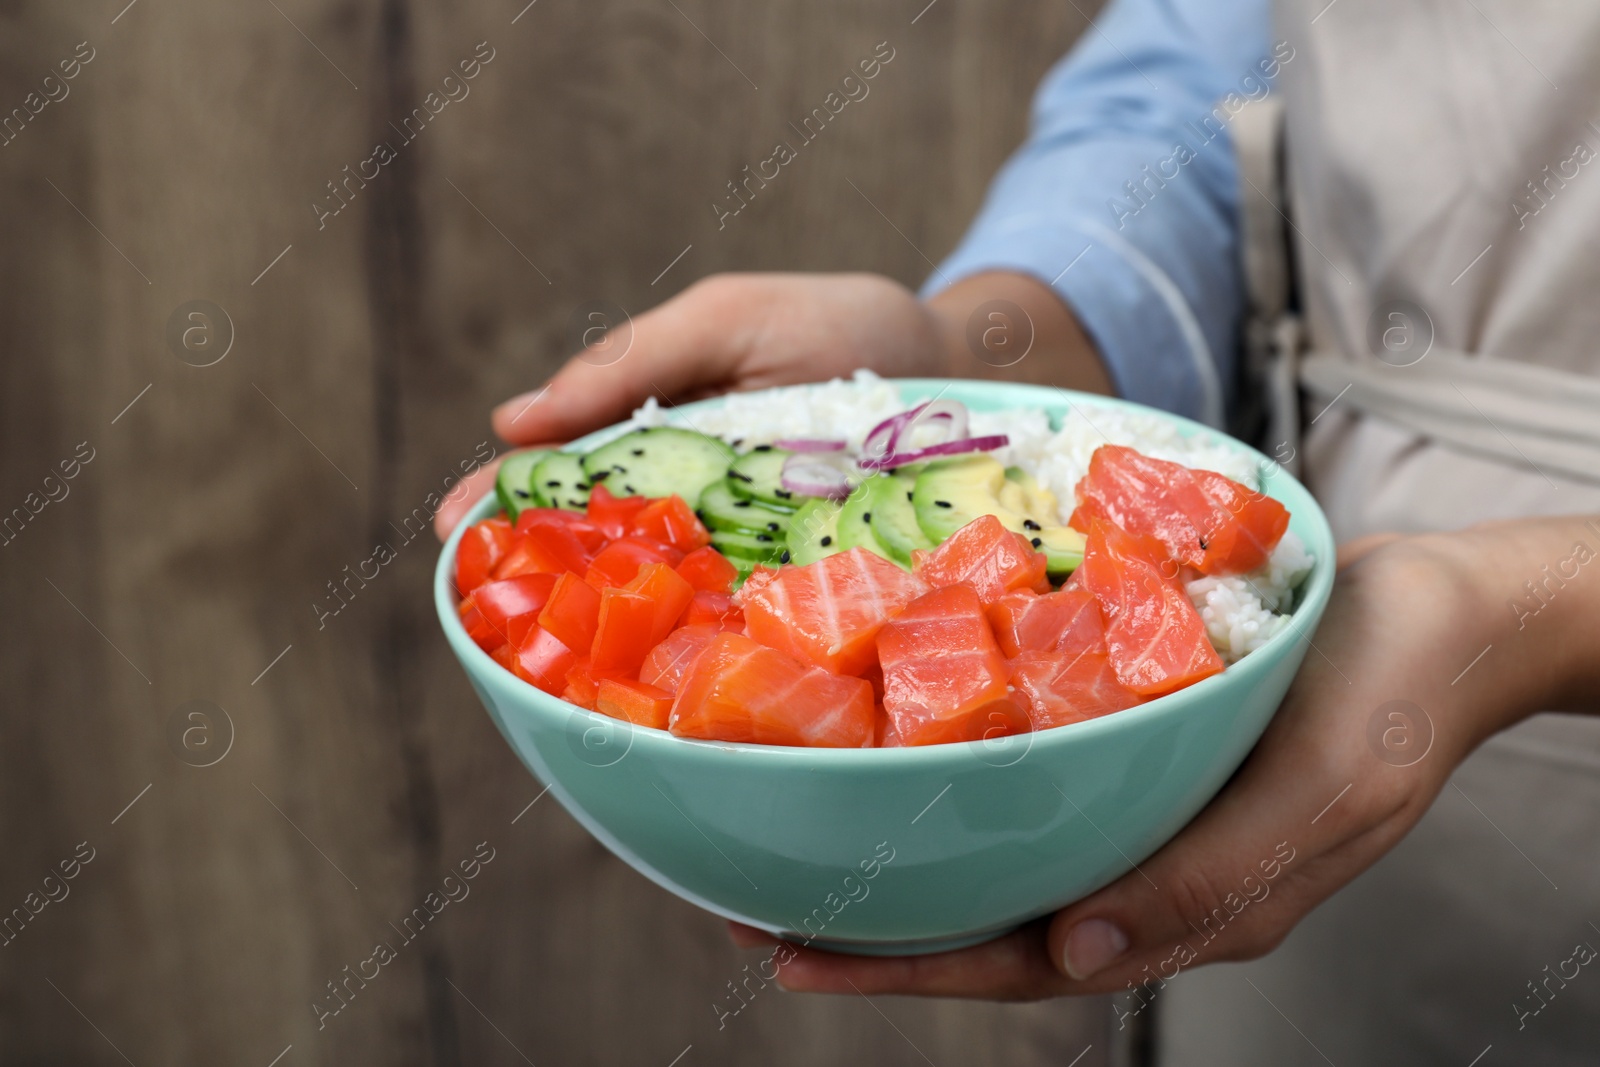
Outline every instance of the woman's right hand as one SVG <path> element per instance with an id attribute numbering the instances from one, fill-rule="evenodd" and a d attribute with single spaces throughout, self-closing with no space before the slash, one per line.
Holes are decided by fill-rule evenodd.
<path id="1" fill-rule="evenodd" d="M 1015 274 L 985 274 L 962 280 L 926 304 L 898 282 L 873 274 L 728 274 L 705 278 L 573 358 L 543 387 L 508 400 L 495 409 L 492 420 L 495 433 L 514 446 L 553 446 L 626 418 L 649 396 L 668 406 L 727 392 L 830 379 L 866 367 L 886 377 L 979 376 L 995 367 L 967 352 L 967 320 L 987 299 L 1005 299 L 1024 313 L 1029 346 L 1042 353 L 1008 377 L 1044 376 L 1058 384 L 1105 391 L 1107 383 L 1091 348 L 1064 305 L 1040 282 Z M 497 464 L 490 464 L 466 479 L 465 492 L 453 492 L 435 518 L 436 532 L 442 540 L 493 484 Z M 1064 348 L 1082 356 L 1083 371 L 1054 365 L 1053 353 Z"/>

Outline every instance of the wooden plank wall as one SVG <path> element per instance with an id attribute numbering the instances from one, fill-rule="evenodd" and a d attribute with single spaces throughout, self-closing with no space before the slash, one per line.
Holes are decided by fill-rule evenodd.
<path id="1" fill-rule="evenodd" d="M 541 381 L 563 357 L 572 309 L 601 298 L 639 311 L 714 270 L 876 269 L 915 285 L 956 240 L 993 171 L 1022 134 L 1030 89 L 1098 7 L 998 0 L 720 4 L 697 0 L 244 0 L 95 0 L 73 5 L 0 3 L 0 115 L 22 107 L 0 146 L 0 515 L 24 508 L 0 546 L 0 592 L 7 606 L 0 685 L 0 910 L 39 908 L 0 948 L 0 1063 L 661 1064 L 765 1063 L 1095 1064 L 1105 1061 L 1104 1003 L 1013 1006 L 807 998 L 768 992 L 720 1031 L 711 1004 L 745 963 L 714 919 L 660 891 L 614 859 L 550 801 L 522 812 L 537 790 L 483 714 L 432 622 L 427 583 L 437 547 L 393 530 L 483 446 L 490 404 Z M 858 101 L 744 212 L 719 229 L 711 203 L 882 41 L 896 56 Z M 493 853 L 470 889 L 320 1029 L 313 1002 L 483 842 Z M 401 544 L 397 558 L 326 618 L 315 607 L 382 539 Z M 396 127 L 466 59 L 477 75 L 408 142 Z M 376 177 L 329 194 L 382 143 L 394 149 Z M 223 310 L 186 318 L 197 299 Z"/>

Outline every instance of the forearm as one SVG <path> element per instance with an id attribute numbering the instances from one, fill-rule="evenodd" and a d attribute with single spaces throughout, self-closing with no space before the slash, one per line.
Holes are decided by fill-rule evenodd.
<path id="1" fill-rule="evenodd" d="M 940 331 L 947 377 L 984 378 L 1042 384 L 1102 394 L 1113 393 L 1112 383 L 1099 353 L 1061 297 L 1038 279 L 1019 273 L 996 271 L 972 275 L 935 294 L 927 302 Z"/>

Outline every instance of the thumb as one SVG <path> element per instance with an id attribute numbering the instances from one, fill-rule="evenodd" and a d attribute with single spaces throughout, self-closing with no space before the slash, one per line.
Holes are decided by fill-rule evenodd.
<path id="1" fill-rule="evenodd" d="M 721 278 L 699 283 L 650 312 L 616 323 L 596 324 L 587 348 L 571 358 L 545 386 L 508 400 L 496 408 L 491 421 L 498 436 L 513 444 L 569 440 L 626 418 L 650 395 L 667 404 L 729 383 L 753 332 L 746 327 L 751 305 L 730 293 L 735 284 Z"/>

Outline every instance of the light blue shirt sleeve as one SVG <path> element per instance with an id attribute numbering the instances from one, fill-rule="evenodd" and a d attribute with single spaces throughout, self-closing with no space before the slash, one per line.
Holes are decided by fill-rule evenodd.
<path id="1" fill-rule="evenodd" d="M 969 233 L 924 286 L 924 296 L 984 270 L 1011 270 L 1048 282 L 1068 304 L 1099 349 L 1121 396 L 1221 426 L 1233 377 L 1245 297 L 1239 256 L 1237 172 L 1228 122 L 1244 100 L 1262 97 L 1292 49 L 1271 43 L 1269 0 L 1112 0 L 1074 48 L 1045 78 L 1035 98 L 1029 138 L 999 173 Z"/>

